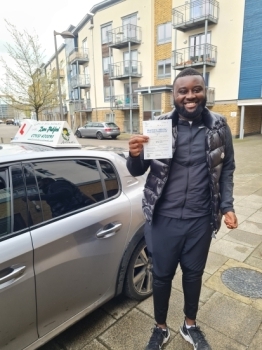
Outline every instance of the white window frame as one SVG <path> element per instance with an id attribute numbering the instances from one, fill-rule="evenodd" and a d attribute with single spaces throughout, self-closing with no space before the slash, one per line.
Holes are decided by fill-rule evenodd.
<path id="1" fill-rule="evenodd" d="M 171 59 L 167 59 L 163 60 L 159 60 L 157 63 L 157 75 L 158 79 L 167 78 L 171 77 Z M 159 69 L 160 65 L 163 65 L 163 72 L 164 70 L 163 74 L 159 74 Z M 170 65 L 170 73 L 166 73 L 166 65 Z"/>
<path id="2" fill-rule="evenodd" d="M 172 38 L 172 26 L 171 22 L 168 22 L 158 25 L 157 30 L 158 44 L 162 44 L 166 43 L 171 42 Z M 163 38 L 160 38 L 160 30 L 163 29 L 164 33 L 164 34 Z M 168 33 L 168 27 L 169 27 L 170 33 Z"/>

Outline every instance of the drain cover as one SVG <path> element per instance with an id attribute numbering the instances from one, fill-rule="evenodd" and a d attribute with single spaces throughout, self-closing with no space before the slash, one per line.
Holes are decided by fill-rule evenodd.
<path id="1" fill-rule="evenodd" d="M 223 272 L 221 277 L 223 282 L 228 288 L 237 293 L 244 296 L 254 298 L 262 298 L 262 273 L 258 272 L 254 270 L 243 268 L 239 268 L 231 268 Z"/>

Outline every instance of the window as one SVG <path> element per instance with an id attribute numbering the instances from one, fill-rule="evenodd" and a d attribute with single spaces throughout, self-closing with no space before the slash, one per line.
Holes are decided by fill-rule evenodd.
<path id="1" fill-rule="evenodd" d="M 90 207 L 118 193 L 119 188 L 116 174 L 112 165 L 105 161 L 101 161 L 101 165 L 97 160 L 91 159 L 78 159 L 74 160 L 49 161 L 45 162 L 36 162 L 30 165 L 32 168 L 37 179 L 37 185 L 32 180 L 29 184 L 27 180 L 27 188 L 29 201 L 34 205 L 43 216 L 44 221 L 50 220 L 65 214 L 68 214 L 77 210 Z M 53 176 L 43 176 L 42 170 L 46 168 L 46 172 L 54 174 Z M 37 188 L 38 185 L 39 193 L 33 193 L 32 188 Z M 37 222 L 33 220 L 33 225 Z"/>
<path id="2" fill-rule="evenodd" d="M 17 232 L 24 229 L 28 227 L 28 214 L 26 200 L 25 201 L 26 196 L 24 178 L 22 169 L 20 165 L 13 165 L 11 168 L 11 184 L 9 184 L 8 171 L 7 169 L 0 169 L 0 238 L 9 235 L 10 233 Z M 13 193 L 13 198 L 11 198 L 11 193 Z M 12 186 L 12 192 L 10 187 L 10 186 Z M 12 216 L 12 210 L 13 212 L 13 219 Z"/>
<path id="3" fill-rule="evenodd" d="M 138 54 L 137 50 L 132 50 L 129 56 L 129 52 L 128 51 L 123 53 L 124 67 L 124 74 L 129 74 L 129 69 L 131 70 L 130 73 L 138 73 Z"/>
<path id="4" fill-rule="evenodd" d="M 158 44 L 162 44 L 164 43 L 171 42 L 172 35 L 172 31 L 171 22 L 167 22 L 167 23 L 159 25 L 158 26 Z"/>
<path id="5" fill-rule="evenodd" d="M 161 110 L 161 93 L 157 93 L 155 94 L 147 94 L 143 96 L 143 101 L 144 111 Z"/>
<path id="6" fill-rule="evenodd" d="M 114 96 L 114 86 L 112 86 L 112 93 L 110 96 L 110 86 L 104 86 L 104 100 L 106 101 L 110 100 L 110 97 L 113 96 Z"/>
<path id="7" fill-rule="evenodd" d="M 82 42 L 82 53 L 85 58 L 87 55 L 87 50 L 88 52 L 87 47 L 87 38 L 85 38 Z"/>
<path id="8" fill-rule="evenodd" d="M 131 15 L 126 17 L 122 19 L 123 31 L 123 39 L 129 39 L 127 38 L 137 39 L 137 15 L 135 14 L 136 15 Z"/>
<path id="9" fill-rule="evenodd" d="M 107 57 L 103 57 L 103 70 L 104 74 L 108 74 L 109 72 L 110 58 L 109 56 Z M 111 66 L 113 63 L 113 56 L 111 56 Z M 111 71 L 113 71 L 113 67 L 111 67 Z"/>
<path id="10" fill-rule="evenodd" d="M 209 44 L 211 43 L 211 34 L 209 31 L 207 34 L 207 42 L 205 43 L 205 34 L 203 33 L 193 36 L 191 36 L 189 40 L 190 44 L 190 55 L 189 59 L 193 61 L 203 61 L 204 55 L 205 44 Z M 208 45 L 206 49 L 206 57 L 211 57 L 211 47 L 212 46 Z"/>
<path id="11" fill-rule="evenodd" d="M 163 78 L 170 77 L 171 75 L 171 59 L 168 59 L 164 60 L 158 61 L 157 72 L 158 70 L 158 78 Z"/>
<path id="12" fill-rule="evenodd" d="M 105 121 L 108 122 L 114 122 L 115 120 L 115 114 L 113 113 L 107 113 L 105 116 Z"/>
<path id="13" fill-rule="evenodd" d="M 112 35 L 111 31 L 110 33 L 108 32 L 112 30 L 112 25 L 111 24 L 107 25 L 106 25 L 102 27 L 101 26 L 101 30 L 102 44 L 113 42 L 112 41 Z"/>

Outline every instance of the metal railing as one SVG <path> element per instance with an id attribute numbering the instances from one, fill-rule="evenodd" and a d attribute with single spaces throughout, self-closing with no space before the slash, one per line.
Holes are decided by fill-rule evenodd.
<path id="1" fill-rule="evenodd" d="M 52 69 L 51 76 L 52 79 L 57 79 L 58 75 L 57 74 L 57 69 L 53 68 L 55 69 Z M 64 78 L 65 76 L 64 70 L 63 69 L 59 69 L 59 72 L 60 78 Z"/>
<path id="2" fill-rule="evenodd" d="M 87 88 L 85 87 L 90 87 L 91 84 L 90 79 L 90 75 L 86 74 L 79 74 L 72 77 L 71 78 L 71 85 L 73 88 L 78 87 L 82 87 Z"/>
<path id="3" fill-rule="evenodd" d="M 141 77 L 142 75 L 142 66 L 140 61 L 131 60 L 125 60 L 127 61 L 118 62 L 107 66 L 109 67 L 110 78 L 113 79 L 125 78 L 130 76 L 133 77 Z"/>
<path id="4" fill-rule="evenodd" d="M 213 45 L 207 44 L 203 44 L 201 45 L 197 45 L 184 48 L 172 51 L 172 65 L 173 69 L 182 69 L 188 66 L 202 66 L 205 64 L 209 66 L 215 66 L 217 61 L 217 47 Z"/>
<path id="5" fill-rule="evenodd" d="M 202 22 L 207 19 L 210 23 L 217 23 L 219 15 L 219 2 L 214 0 L 197 0 L 195 1 L 188 2 L 185 4 L 177 7 L 173 9 L 173 27 L 178 29 L 185 30 L 193 27 L 198 25 Z"/>
<path id="6" fill-rule="evenodd" d="M 70 103 L 73 107 L 73 109 L 75 112 L 80 111 L 91 111 L 92 109 L 91 104 L 91 100 L 89 99 L 86 99 L 82 100 L 75 100 Z"/>
<path id="7" fill-rule="evenodd" d="M 135 43 L 137 44 L 141 43 L 141 27 L 132 24 L 128 24 L 112 29 L 113 30 L 107 32 L 108 38 L 108 45 L 111 46 L 120 45 L 125 45 L 129 42 Z"/>
<path id="8" fill-rule="evenodd" d="M 111 97 L 112 106 L 113 108 L 122 109 L 137 108 L 139 107 L 138 100 L 138 94 L 136 93 L 132 93 L 134 94 L 116 95 Z"/>
<path id="9" fill-rule="evenodd" d="M 89 61 L 88 50 L 87 48 L 80 48 L 76 47 L 70 52 L 69 57 L 69 63 L 72 63 L 74 61 L 78 61 L 87 62 Z"/>

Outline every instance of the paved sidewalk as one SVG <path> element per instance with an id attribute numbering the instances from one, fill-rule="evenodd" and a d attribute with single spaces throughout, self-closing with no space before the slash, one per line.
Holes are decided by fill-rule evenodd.
<path id="1" fill-rule="evenodd" d="M 208 260 L 204 275 L 198 317 L 198 322 L 214 350 L 257 350 L 262 349 L 262 298 L 250 298 L 234 292 L 223 284 L 221 277 L 222 273 L 230 268 L 241 268 L 248 269 L 248 278 L 257 272 L 262 273 L 262 135 L 246 137 L 244 140 L 234 140 L 236 159 L 235 186 L 234 191 L 235 207 L 239 222 L 239 228 L 235 230 L 230 230 L 223 224 L 217 238 L 212 241 Z M 150 328 L 154 325 L 152 298 L 138 303 L 121 296 L 111 301 L 85 318 L 41 348 L 41 350 L 143 350 L 150 335 Z M 180 270 L 174 279 L 169 311 L 168 323 L 171 330 L 171 339 L 163 350 L 192 350 L 192 346 L 186 343 L 179 334 L 179 327 L 183 320 L 183 299 Z M 243 280 L 241 291 L 251 286 L 252 281 Z M 258 284 L 262 283 L 262 275 L 257 274 L 259 278 L 252 286 L 255 291 Z"/>

